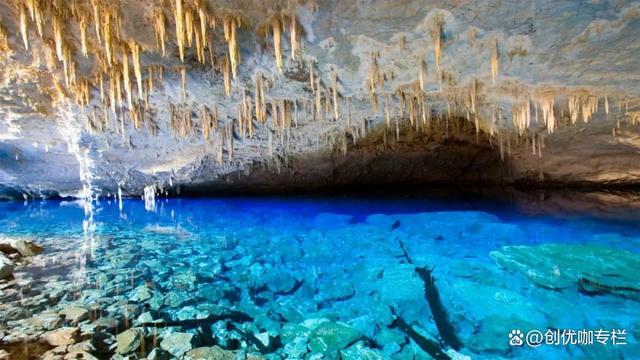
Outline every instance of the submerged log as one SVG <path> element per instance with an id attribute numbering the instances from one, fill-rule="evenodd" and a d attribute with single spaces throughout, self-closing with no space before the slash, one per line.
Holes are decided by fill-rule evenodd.
<path id="1" fill-rule="evenodd" d="M 425 296 L 427 300 L 439 333 L 444 343 L 455 350 L 459 350 L 462 346 L 461 342 L 458 338 L 450 321 L 446 310 L 441 301 L 437 287 L 435 285 L 435 281 L 432 275 L 432 270 L 425 268 L 427 267 L 419 268 L 417 267 L 415 270 L 423 281 L 425 286 Z"/>
<path id="2" fill-rule="evenodd" d="M 416 331 L 404 320 L 400 317 L 396 315 L 396 317 L 390 326 L 397 328 L 404 333 L 417 344 L 420 348 L 426 352 L 436 360 L 449 360 L 452 358 L 445 353 L 437 342 L 429 339 L 423 336 Z M 394 313 L 393 308 L 391 313 Z"/>
<path id="3" fill-rule="evenodd" d="M 426 267 L 416 267 L 415 270 L 418 275 L 424 282 L 425 296 L 430 308 L 435 323 L 443 343 L 455 350 L 458 350 L 463 346 L 456 334 L 453 326 L 450 321 L 446 310 L 440 298 L 438 290 L 435 284 L 435 280 L 432 274 L 433 269 L 429 269 Z M 402 252 L 404 257 L 409 264 L 414 264 L 402 240 L 398 240 Z"/>
<path id="4" fill-rule="evenodd" d="M 186 328 L 193 328 L 214 323 L 218 321 L 225 320 L 240 322 L 246 322 L 253 321 L 253 318 L 245 313 L 233 310 L 220 314 L 213 314 L 201 319 L 195 319 L 160 321 L 144 322 L 139 326 L 145 327 L 160 328 L 178 326 Z"/>

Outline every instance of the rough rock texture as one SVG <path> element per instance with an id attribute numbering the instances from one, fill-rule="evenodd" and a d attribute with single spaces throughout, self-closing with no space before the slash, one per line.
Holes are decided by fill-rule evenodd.
<path id="1" fill-rule="evenodd" d="M 128 115 L 121 125 L 112 113 L 106 130 L 88 131 L 85 124 L 94 111 L 102 113 L 97 84 L 92 84 L 89 106 L 76 106 L 54 84 L 64 83 L 62 65 L 45 48 L 31 19 L 26 22 L 30 51 L 26 51 L 19 28 L 18 0 L 0 3 L 0 22 L 7 28 L 9 50 L 0 55 L 0 193 L 6 196 L 76 194 L 87 185 L 107 196 L 121 186 L 126 194 L 141 194 L 143 186 L 155 184 L 165 189 L 173 186 L 201 184 L 222 189 L 237 187 L 253 188 L 318 187 L 349 182 L 443 182 L 458 181 L 504 183 L 637 183 L 640 177 L 640 133 L 634 123 L 639 123 L 638 40 L 640 5 L 631 1 L 545 1 L 522 4 L 496 0 L 474 3 L 442 1 L 234 1 L 204 1 L 217 17 L 229 8 L 241 15 L 243 25 L 238 31 L 240 61 L 229 98 L 225 96 L 220 64 L 227 47 L 219 22 L 214 38 L 217 61 L 214 73 L 209 63 L 198 65 L 194 48 L 186 49 L 186 97 L 181 90 L 181 74 L 172 9 L 164 9 L 167 19 L 166 56 L 162 58 L 154 39 L 153 15 L 159 1 L 115 1 L 122 17 L 122 42 L 133 40 L 141 47 L 143 65 L 163 64 L 165 78 L 149 96 L 150 120 L 137 131 Z M 259 72 L 270 80 L 265 102 L 295 101 L 300 111 L 299 125 L 281 132 L 269 119 L 265 125 L 256 121 L 252 139 L 241 138 L 237 116 L 244 94 L 255 101 L 254 76 Z M 302 39 L 303 62 L 290 60 L 289 28 L 282 28 L 283 72 L 277 70 L 272 36 L 262 37 L 265 19 L 282 9 L 295 15 Z M 233 157 L 227 144 L 218 152 L 215 141 L 203 139 L 201 105 L 219 110 L 219 125 L 233 124 Z M 417 92 L 426 101 L 430 120 L 440 123 L 435 135 L 417 135 L 407 130 L 411 118 L 408 102 L 400 113 L 400 103 Z M 507 136 L 496 129 L 512 129 L 523 104 L 527 104 L 532 124 L 516 144 L 514 134 L 509 136 L 511 154 L 499 162 L 499 141 Z M 77 24 L 67 26 L 64 33 L 74 53 L 79 78 L 95 79 L 95 62 L 80 55 L 81 41 Z M 313 106 L 314 92 L 310 84 L 309 63 L 328 94 L 335 90 L 339 112 L 328 95 L 329 106 L 316 118 L 303 110 Z M 171 132 L 169 104 L 191 111 L 195 127 L 184 139 Z M 543 103 L 550 99 L 557 129 L 550 135 L 544 122 Z M 388 146 L 384 147 L 385 97 L 392 97 L 391 125 L 386 135 Z M 445 130 L 445 118 L 469 120 L 466 131 Z M 371 104 L 372 52 L 380 77 L 375 83 L 378 106 Z M 102 49 L 90 19 L 88 33 L 90 53 Z M 471 127 L 477 118 L 481 134 L 478 145 Z M 400 121 L 403 135 L 395 141 L 394 119 Z M 51 25 L 46 23 L 45 40 L 52 41 Z M 587 107 L 595 100 L 597 109 Z M 137 90 L 132 69 L 133 89 Z"/>

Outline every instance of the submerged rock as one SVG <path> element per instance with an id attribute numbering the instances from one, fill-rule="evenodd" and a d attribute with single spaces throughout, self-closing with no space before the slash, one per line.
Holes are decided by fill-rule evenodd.
<path id="1" fill-rule="evenodd" d="M 13 272 L 15 268 L 15 265 L 12 260 L 11 260 L 1 253 L 0 254 L 0 279 L 4 279 L 9 277 L 12 276 Z"/>
<path id="2" fill-rule="evenodd" d="M 330 353 L 342 350 L 343 349 L 356 341 L 362 336 L 360 332 L 344 324 L 333 322 L 323 322 L 312 330 L 309 337 L 309 349 L 316 353 Z"/>
<path id="3" fill-rule="evenodd" d="M 640 255 L 625 251 L 594 245 L 545 244 L 537 246 L 505 246 L 501 250 L 491 252 L 490 256 L 501 266 L 509 270 L 522 273 L 537 285 L 545 288 L 557 290 L 575 287 L 588 294 L 600 294 L 607 293 L 630 298 L 640 301 L 640 283 L 637 278 L 637 273 L 630 269 L 640 269 Z"/>
<path id="4" fill-rule="evenodd" d="M 280 271 L 276 269 L 270 269 L 262 278 L 269 290 L 276 294 L 283 294 L 290 293 L 296 287 L 297 281 L 295 277 L 288 272 L 284 271 Z"/>
<path id="5" fill-rule="evenodd" d="M 340 352 L 341 360 L 382 360 L 383 358 L 382 354 L 378 351 L 369 348 L 360 343 L 358 343 L 346 349 L 345 349 Z"/>
<path id="6" fill-rule="evenodd" d="M 173 355 L 177 357 L 182 355 L 193 348 L 194 342 L 194 335 L 190 333 L 178 332 L 169 334 L 162 340 L 160 344 L 161 348 L 167 351 Z"/>
<path id="7" fill-rule="evenodd" d="M 236 360 L 236 355 L 231 351 L 222 349 L 218 346 L 214 346 L 210 347 L 201 347 L 190 350 L 184 355 L 184 360 Z"/>
<path id="8" fill-rule="evenodd" d="M 141 328 L 131 328 L 121 333 L 116 336 L 117 343 L 117 347 L 116 352 L 120 354 L 127 354 L 136 351 L 140 347 L 142 339 L 144 338 L 144 330 Z"/>
<path id="9" fill-rule="evenodd" d="M 57 346 L 74 344 L 76 341 L 79 334 L 79 328 L 75 327 L 63 327 L 58 329 L 46 332 L 42 334 L 42 338 L 51 346 Z"/>
<path id="10" fill-rule="evenodd" d="M 37 315 L 33 317 L 32 323 L 36 325 L 41 327 L 46 330 L 52 330 L 59 327 L 63 325 L 64 322 L 60 315 L 54 312 L 46 312 Z"/>
<path id="11" fill-rule="evenodd" d="M 284 346 L 284 352 L 288 358 L 295 359 L 301 359 L 309 351 L 307 346 L 308 342 L 308 338 L 304 336 L 298 336 Z"/>
<path id="12" fill-rule="evenodd" d="M 59 314 L 64 316 L 65 320 L 70 322 L 75 325 L 85 320 L 89 319 L 90 314 L 89 311 L 85 308 L 74 305 L 69 305 L 62 310 Z"/>
<path id="13" fill-rule="evenodd" d="M 34 256 L 42 252 L 43 248 L 35 243 L 22 239 L 0 238 L 0 252 L 7 254 L 18 253 L 22 256 L 26 257 L 30 256 Z"/>

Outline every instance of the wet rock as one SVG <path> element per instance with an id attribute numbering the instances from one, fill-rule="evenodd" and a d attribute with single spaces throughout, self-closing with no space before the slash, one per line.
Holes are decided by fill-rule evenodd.
<path id="1" fill-rule="evenodd" d="M 398 264 L 385 268 L 380 279 L 375 282 L 379 289 L 382 303 L 392 306 L 398 311 L 399 315 L 408 318 L 421 318 L 428 315 L 427 303 L 425 297 L 424 283 L 418 276 L 413 265 Z"/>
<path id="2" fill-rule="evenodd" d="M 280 271 L 275 269 L 271 269 L 262 277 L 265 283 L 269 290 L 276 294 L 284 294 L 289 293 L 293 290 L 297 283 L 296 278 L 287 271 Z"/>
<path id="3" fill-rule="evenodd" d="M 64 308 L 59 314 L 65 318 L 65 320 L 76 326 L 79 322 L 89 319 L 90 313 L 86 308 L 81 307 L 74 305 L 69 305 Z"/>
<path id="4" fill-rule="evenodd" d="M 186 304 L 190 301 L 191 301 L 191 297 L 186 293 L 182 292 L 177 292 L 171 291 L 165 296 L 164 301 L 164 305 L 165 305 L 176 308 L 180 307 Z"/>
<path id="5" fill-rule="evenodd" d="M 56 313 L 51 312 L 47 313 L 42 313 L 37 315 L 33 317 L 33 321 L 32 322 L 36 325 L 41 327 L 46 330 L 52 330 L 62 326 L 64 322 L 60 315 Z"/>
<path id="6" fill-rule="evenodd" d="M 530 279 L 535 284 L 545 288 L 558 290 L 573 287 L 577 287 L 586 293 L 597 294 L 608 293 L 633 299 L 640 300 L 640 284 L 637 280 L 637 275 L 628 269 L 640 269 L 640 255 L 629 252 L 596 245 L 545 244 L 538 246 L 505 246 L 501 250 L 491 252 L 490 256 L 501 266 L 509 270 L 522 273 Z"/>
<path id="7" fill-rule="evenodd" d="M 42 334 L 42 338 L 51 346 L 57 346 L 74 344 L 76 341 L 79 334 L 79 328 L 75 327 L 63 327 L 58 329 L 49 331 Z"/>
<path id="8" fill-rule="evenodd" d="M 196 296 L 202 299 L 206 300 L 210 302 L 216 303 L 224 298 L 225 292 L 226 284 L 215 284 L 210 283 L 204 284 L 199 286 L 197 291 Z"/>
<path id="9" fill-rule="evenodd" d="M 212 250 L 232 250 L 238 245 L 239 241 L 237 237 L 233 236 L 220 235 L 216 236 L 208 242 L 208 244 Z"/>
<path id="10" fill-rule="evenodd" d="M 191 290 L 195 289 L 195 285 L 197 281 L 197 277 L 194 272 L 187 270 L 189 271 L 180 271 L 176 273 L 172 276 L 172 286 L 177 289 L 187 290 Z"/>
<path id="11" fill-rule="evenodd" d="M 519 329 L 526 334 L 529 330 L 536 329 L 536 325 L 519 319 L 515 321 L 511 316 L 493 315 L 482 320 L 479 327 L 474 335 L 470 337 L 467 345 L 472 351 L 480 353 L 489 352 L 506 354 L 510 347 L 507 335 L 509 330 L 514 328 Z"/>
<path id="12" fill-rule="evenodd" d="M 249 267 L 253 262 L 253 256 L 251 255 L 246 255 L 236 260 L 226 261 L 225 266 L 229 268 L 244 267 Z"/>
<path id="13" fill-rule="evenodd" d="M 177 357 L 182 355 L 193 348 L 195 340 L 193 334 L 189 333 L 179 332 L 171 333 L 164 337 L 160 344 L 161 348 L 167 351 L 173 355 Z"/>
<path id="14" fill-rule="evenodd" d="M 146 359 L 149 360 L 168 360 L 171 358 L 171 354 L 165 350 L 164 350 L 160 348 L 154 348 L 148 355 Z"/>
<path id="15" fill-rule="evenodd" d="M 134 302 L 143 302 L 150 299 L 153 295 L 152 291 L 148 287 L 143 285 L 144 286 L 139 286 L 133 290 L 132 291 L 129 296 L 129 300 L 133 301 Z"/>
<path id="16" fill-rule="evenodd" d="M 22 256 L 26 257 L 30 256 L 34 256 L 42 252 L 43 248 L 35 243 L 22 239 L 0 238 L 0 252 L 7 254 L 18 253 Z"/>
<path id="17" fill-rule="evenodd" d="M 318 301 L 341 301 L 349 299 L 355 295 L 355 290 L 352 284 L 344 281 L 335 282 L 324 282 L 320 284 L 318 289 L 318 293 L 316 297 Z"/>
<path id="18" fill-rule="evenodd" d="M 145 312 L 141 314 L 140 314 L 136 320 L 137 323 L 144 323 L 151 322 L 154 320 L 152 314 L 149 312 Z"/>
<path id="19" fill-rule="evenodd" d="M 0 254 L 0 279 L 5 279 L 11 277 L 15 268 L 15 265 L 12 260 L 11 260 L 1 253 Z"/>
<path id="20" fill-rule="evenodd" d="M 202 319 L 207 317 L 210 313 L 207 311 L 201 311 L 192 305 L 183 307 L 175 313 L 175 317 L 179 320 L 198 319 Z"/>
<path id="21" fill-rule="evenodd" d="M 355 344 L 346 349 L 340 351 L 341 360 L 381 360 L 384 358 L 379 351 L 371 349 L 367 347 L 360 343 Z"/>
<path id="22" fill-rule="evenodd" d="M 201 347 L 190 350 L 184 355 L 184 360 L 236 360 L 236 355 L 231 351 L 222 349 L 218 346 L 214 346 L 210 347 Z"/>
<path id="23" fill-rule="evenodd" d="M 361 333 L 354 329 L 344 324 L 333 322 L 324 322 L 313 329 L 310 334 L 308 347 L 312 351 L 318 353 L 332 353 L 343 349 L 356 341 L 361 337 Z"/>
<path id="24" fill-rule="evenodd" d="M 284 346 L 284 352 L 287 356 L 287 358 L 294 359 L 299 359 L 303 358 L 308 351 L 308 338 L 305 336 L 298 336 Z"/>
<path id="25" fill-rule="evenodd" d="M 120 354 L 126 354 L 131 353 L 140 348 L 141 342 L 144 338 L 144 330 L 141 328 L 131 328 L 121 333 L 116 336 L 117 346 L 116 352 Z"/>

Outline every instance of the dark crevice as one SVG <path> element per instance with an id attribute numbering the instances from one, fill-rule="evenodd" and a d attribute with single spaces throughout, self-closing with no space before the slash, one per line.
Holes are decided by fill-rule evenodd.
<path id="1" fill-rule="evenodd" d="M 417 267 L 415 270 L 423 281 L 425 286 L 425 295 L 432 313 L 434 321 L 441 337 L 444 343 L 455 350 L 459 350 L 462 346 L 462 344 L 455 333 L 453 326 L 450 321 L 446 310 L 442 303 L 432 274 L 432 270 L 427 269 L 426 267 L 420 268 Z"/>
<path id="2" fill-rule="evenodd" d="M 416 267 L 415 270 L 418 275 L 422 280 L 424 284 L 425 293 L 425 297 L 428 303 L 441 339 L 444 344 L 456 350 L 460 350 L 462 344 L 455 332 L 454 328 L 449 319 L 446 309 L 442 303 L 438 290 L 435 284 L 435 280 L 432 274 L 432 269 L 428 269 L 425 265 L 425 267 Z M 403 242 L 399 239 L 399 245 L 404 257 L 408 263 L 414 265 Z"/>

